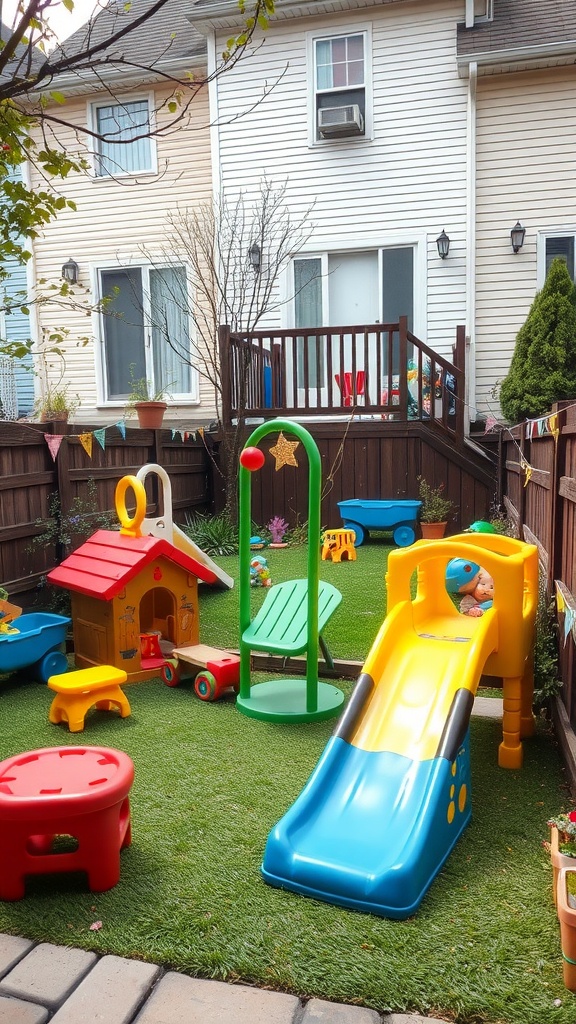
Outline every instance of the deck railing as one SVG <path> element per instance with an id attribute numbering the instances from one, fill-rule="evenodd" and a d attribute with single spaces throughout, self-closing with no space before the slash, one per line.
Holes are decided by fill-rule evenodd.
<path id="1" fill-rule="evenodd" d="M 399 323 L 233 333 L 224 325 L 219 331 L 224 426 L 230 426 L 240 418 L 267 419 L 285 415 L 300 418 L 330 418 L 349 417 L 397 421 L 420 420 L 436 426 L 454 436 L 462 437 L 464 420 L 464 328 L 458 327 L 452 362 L 440 356 L 408 330 L 406 318 L 400 318 Z"/>

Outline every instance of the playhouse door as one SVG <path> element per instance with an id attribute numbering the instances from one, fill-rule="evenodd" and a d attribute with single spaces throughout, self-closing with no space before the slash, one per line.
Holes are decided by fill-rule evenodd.
<path id="1" fill-rule="evenodd" d="M 140 633 L 160 633 L 160 638 L 175 643 L 174 626 L 176 611 L 176 600 L 174 595 L 167 589 L 160 587 L 156 587 L 143 594 L 140 605 Z"/>

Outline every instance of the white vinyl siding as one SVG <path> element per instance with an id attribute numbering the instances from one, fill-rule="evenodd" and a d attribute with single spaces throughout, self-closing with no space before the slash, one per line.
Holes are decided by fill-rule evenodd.
<path id="1" fill-rule="evenodd" d="M 149 99 L 145 98 L 101 105 L 97 104 L 92 107 L 92 119 L 97 136 L 94 141 L 94 169 L 96 176 L 114 176 L 155 171 L 155 164 L 152 140 L 149 135 L 151 124 Z"/>
<path id="2" fill-rule="evenodd" d="M 455 59 L 455 10 L 446 0 L 430 0 L 426 3 L 388 4 L 370 8 L 370 62 L 372 73 L 373 138 L 348 138 L 345 145 L 310 145 L 311 109 L 310 40 L 369 31 L 358 23 L 356 12 L 313 19 L 275 22 L 275 28 L 250 56 L 250 76 L 233 68 L 218 79 L 218 140 L 223 191 L 234 194 L 241 188 L 256 196 L 258 182 L 265 174 L 272 183 L 285 183 L 289 167 L 288 203 L 297 217 L 315 201 L 309 219 L 314 231 L 306 247 L 311 254 L 418 245 L 420 256 L 415 271 L 414 332 L 443 355 L 451 356 L 457 325 L 465 322 L 466 131 L 467 83 L 458 77 Z M 286 300 L 267 316 L 266 327 L 290 325 L 289 291 L 286 287 Z M 450 258 L 440 261 L 435 240 L 444 227 L 451 238 Z M 216 53 L 226 40 L 216 40 Z"/>
<path id="3" fill-rule="evenodd" d="M 495 386 L 508 372 L 517 333 L 525 320 L 536 292 L 544 283 L 546 266 L 546 238 L 576 236 L 576 215 L 574 209 L 574 192 L 576 117 L 573 76 L 567 67 L 534 72 L 481 77 L 478 83 L 477 106 L 477 209 L 476 235 L 477 251 L 476 342 L 477 399 L 480 412 L 497 417 L 501 416 Z M 518 220 L 526 229 L 524 245 L 517 255 L 513 253 L 509 233 Z"/>
<path id="4" fill-rule="evenodd" d="M 158 267 L 165 263 L 170 213 L 177 217 L 179 210 L 211 202 L 212 186 L 207 91 L 202 89 L 189 109 L 189 118 L 177 133 L 158 137 L 156 147 L 161 174 L 119 179 L 113 177 L 91 178 L 84 173 L 71 173 L 59 187 L 78 206 L 76 211 L 64 209 L 35 242 L 37 276 L 59 285 L 62 262 L 70 256 L 79 264 L 79 297 L 86 296 L 87 310 L 79 303 L 73 308 L 64 310 L 54 302 L 39 307 L 40 329 L 53 333 L 65 326 L 67 332 L 63 345 L 71 394 L 79 394 L 81 402 L 76 418 L 76 422 L 99 423 L 114 422 L 125 413 L 125 400 L 107 400 L 103 373 L 101 320 L 97 312 L 90 316 L 90 306 L 99 296 L 99 270 L 141 266 L 145 252 L 155 259 L 151 260 Z M 190 423 L 210 423 L 215 413 L 214 386 L 204 377 L 193 372 L 190 394 L 184 400 L 170 401 L 168 412 L 185 426 Z M 78 147 L 74 125 L 86 124 L 86 99 L 69 97 L 65 108 L 70 129 L 62 129 L 59 136 L 65 149 L 74 153 Z M 171 90 L 157 89 L 154 99 L 159 129 L 168 117 L 165 104 Z M 39 174 L 31 167 L 32 182 L 39 188 L 42 183 Z M 175 253 L 176 262 L 185 263 L 185 255 Z M 192 347 L 198 341 L 192 336 Z"/>

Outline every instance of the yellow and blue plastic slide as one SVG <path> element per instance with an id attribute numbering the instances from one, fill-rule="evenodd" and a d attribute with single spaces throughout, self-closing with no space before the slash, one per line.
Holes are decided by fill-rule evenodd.
<path id="1" fill-rule="evenodd" d="M 531 700 L 531 651 L 537 596 L 537 556 L 535 547 L 504 537 L 462 535 L 449 541 L 423 542 L 390 554 L 388 572 L 388 614 L 371 650 L 346 709 L 317 766 L 297 800 L 269 835 L 261 869 L 267 883 L 352 908 L 400 920 L 413 914 L 471 817 L 469 723 L 475 692 L 483 672 L 504 676 L 504 738 L 501 765 L 516 768 L 521 762 L 520 736 L 530 733 L 524 709 Z M 480 563 L 495 578 L 494 603 L 480 618 L 461 616 L 443 586 L 448 560 L 460 556 Z M 416 570 L 418 581 L 416 597 L 411 599 L 410 579 Z"/>

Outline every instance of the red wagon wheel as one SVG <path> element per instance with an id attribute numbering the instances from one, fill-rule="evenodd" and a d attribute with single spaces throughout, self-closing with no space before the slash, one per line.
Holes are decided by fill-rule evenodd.
<path id="1" fill-rule="evenodd" d="M 201 700 L 208 701 L 212 701 L 216 699 L 216 690 L 217 682 L 215 677 L 210 671 L 201 671 L 196 677 L 194 684 L 194 690 L 196 694 Z"/>

